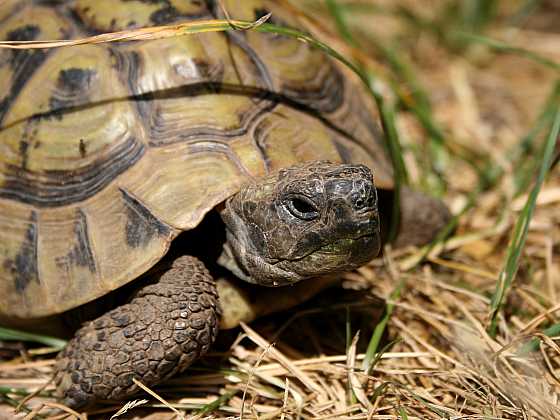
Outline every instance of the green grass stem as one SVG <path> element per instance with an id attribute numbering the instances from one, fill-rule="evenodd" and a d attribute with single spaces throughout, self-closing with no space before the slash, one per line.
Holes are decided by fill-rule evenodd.
<path id="1" fill-rule="evenodd" d="M 204 415 L 215 411 L 219 409 L 220 407 L 228 402 L 241 390 L 237 389 L 232 391 L 231 391 L 222 395 L 213 401 L 200 407 L 195 413 L 199 416 L 204 416 Z"/>
<path id="2" fill-rule="evenodd" d="M 539 8 L 543 0 L 526 0 L 518 9 L 509 19 L 510 24 L 515 26 L 519 26 L 523 24 L 525 20 Z"/>
<path id="3" fill-rule="evenodd" d="M 489 47 L 499 52 L 506 53 L 511 53 L 528 59 L 545 66 L 560 73 L 560 63 L 556 62 L 530 50 L 520 47 L 513 46 L 505 42 L 488 37 L 460 31 L 456 31 L 456 36 L 463 39 L 466 41 L 473 43 L 478 43 Z"/>
<path id="4" fill-rule="evenodd" d="M 346 64 L 351 63 L 351 67 L 364 83 L 368 89 L 379 109 L 381 121 L 387 140 L 386 144 L 388 152 L 393 164 L 395 189 L 392 211 L 391 224 L 389 230 L 388 239 L 390 242 L 396 238 L 400 219 L 400 194 L 401 184 L 408 184 L 408 175 L 404 161 L 398 133 L 396 126 L 396 119 L 394 107 L 387 102 L 381 93 L 376 87 L 376 76 L 371 73 L 366 71 L 360 64 L 354 64 L 348 59 L 341 56 L 340 58 L 330 53 L 331 48 L 323 44 L 326 49 L 318 45 L 315 46 L 324 49 L 330 55 Z M 336 0 L 327 0 L 327 6 L 335 22 L 338 31 L 342 38 L 352 47 L 359 48 L 359 44 L 353 36 L 346 22 L 343 10 Z"/>
<path id="5" fill-rule="evenodd" d="M 399 407 L 398 411 L 399 415 L 400 416 L 402 420 L 408 420 L 408 415 L 404 407 Z"/>
<path id="6" fill-rule="evenodd" d="M 66 345 L 66 341 L 61 339 L 48 336 L 30 333 L 3 327 L 0 327 L 0 340 L 11 341 L 22 341 L 40 343 L 58 350 L 62 349 Z"/>
<path id="7" fill-rule="evenodd" d="M 411 64 L 397 54 L 398 48 L 390 48 L 370 36 L 369 41 L 390 65 L 398 81 L 391 83 L 392 89 L 403 105 L 415 115 L 430 137 L 430 160 L 436 173 L 440 173 L 442 169 L 439 165 L 447 159 L 436 159 L 435 156 L 444 156 L 445 135 L 433 116 L 429 97 L 413 71 Z M 327 4 L 336 24 L 340 36 L 350 45 L 355 48 L 362 48 L 353 36 L 345 20 L 342 7 L 334 0 L 327 0 Z M 408 175 L 405 168 L 399 170 L 403 172 L 400 176 L 404 177 L 402 181 L 408 183 Z M 444 186 L 438 184 L 438 190 L 443 190 Z M 393 150 L 391 153 L 402 153 Z M 393 134 L 398 138 L 397 133 Z"/>
<path id="8" fill-rule="evenodd" d="M 405 284 L 405 280 L 403 278 L 390 295 L 388 301 L 383 318 L 380 321 L 375 327 L 369 342 L 362 364 L 362 370 L 369 374 L 379 359 L 379 353 L 383 352 L 378 351 L 380 343 L 384 333 L 394 309 L 394 303 L 390 303 L 400 298 L 402 290 Z M 394 343 L 390 343 L 391 344 L 384 349 L 385 352 Z"/>
<path id="9" fill-rule="evenodd" d="M 522 357 L 527 355 L 538 350 L 540 346 L 541 340 L 537 338 L 534 338 L 522 346 L 520 348 L 516 354 Z M 556 337 L 560 336 L 560 323 L 557 323 L 543 330 L 542 334 L 549 337 Z"/>
<path id="10" fill-rule="evenodd" d="M 497 333 L 497 323 L 498 315 L 516 274 L 519 266 L 521 254 L 524 247 L 528 232 L 530 222 L 536 206 L 536 200 L 554 158 L 554 152 L 558 136 L 560 132 L 560 106 L 558 105 L 553 125 L 549 135 L 546 141 L 539 170 L 535 184 L 530 193 L 523 209 L 516 223 L 510 244 L 508 247 L 504 267 L 500 273 L 496 289 L 492 297 L 491 308 L 488 331 L 491 336 L 495 337 Z"/>

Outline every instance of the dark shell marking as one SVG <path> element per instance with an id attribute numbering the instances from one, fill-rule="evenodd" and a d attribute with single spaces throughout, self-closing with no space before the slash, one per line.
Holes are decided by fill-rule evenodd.
<path id="1" fill-rule="evenodd" d="M 13 102 L 27 82 L 37 70 L 45 60 L 47 56 L 47 52 L 43 50 L 13 50 L 8 52 L 10 55 L 9 64 L 13 71 L 13 76 L 9 91 L 2 101 L 0 101 L 0 128 L 5 115 Z M 26 25 L 10 32 L 5 40 L 14 41 L 31 41 L 37 38 L 41 32 L 39 27 L 35 25 Z"/>
<path id="2" fill-rule="evenodd" d="M 6 198 L 39 207 L 59 207 L 81 202 L 94 195 L 112 182 L 115 178 L 137 162 L 145 152 L 145 146 L 134 138 L 130 137 L 125 141 L 120 143 L 112 152 L 102 160 L 98 160 L 75 171 L 58 171 L 54 170 L 37 173 L 13 166 L 6 166 L 6 182 L 0 186 L 0 198 Z"/>
<path id="3" fill-rule="evenodd" d="M 15 283 L 15 289 L 21 294 L 32 281 L 39 282 L 37 259 L 37 242 L 38 238 L 37 225 L 37 215 L 35 211 L 32 211 L 24 241 L 21 245 L 20 250 L 13 260 L 9 259 L 5 261 L 5 268 L 12 272 Z"/>
<path id="4" fill-rule="evenodd" d="M 171 231 L 170 227 L 157 218 L 139 199 L 135 198 L 132 194 L 121 188 L 120 190 L 127 209 L 126 238 L 126 243 L 133 248 L 145 246 L 151 241 L 154 236 L 158 236 L 167 237 Z"/>
<path id="5" fill-rule="evenodd" d="M 49 101 L 50 112 L 48 114 L 49 117 L 55 117 L 59 119 L 63 118 L 62 110 L 74 107 L 88 102 L 88 98 L 90 87 L 92 80 L 96 75 L 96 71 L 92 69 L 71 68 L 60 71 L 57 82 L 57 89 L 51 97 Z"/>
<path id="6" fill-rule="evenodd" d="M 95 273 L 97 271 L 94 257 L 91 247 L 88 231 L 87 217 L 81 209 L 77 209 L 77 216 L 74 228 L 75 238 L 75 244 L 73 248 L 67 256 L 67 260 L 71 263 L 83 267 L 87 267 L 91 273 Z"/>

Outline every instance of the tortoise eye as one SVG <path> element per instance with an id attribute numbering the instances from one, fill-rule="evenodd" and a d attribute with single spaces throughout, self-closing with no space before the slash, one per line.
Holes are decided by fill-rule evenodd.
<path id="1" fill-rule="evenodd" d="M 295 217 L 302 220 L 308 221 L 316 219 L 319 215 L 319 213 L 315 206 L 311 201 L 306 198 L 302 197 L 292 197 L 287 200 L 286 205 L 289 212 Z"/>

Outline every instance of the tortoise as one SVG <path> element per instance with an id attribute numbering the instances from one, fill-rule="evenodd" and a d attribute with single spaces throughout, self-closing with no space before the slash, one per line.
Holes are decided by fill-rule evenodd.
<path id="1" fill-rule="evenodd" d="M 0 324 L 40 330 L 58 328 L 69 334 L 68 320 L 90 315 L 57 358 L 55 380 L 58 395 L 68 406 L 79 407 L 101 400 L 122 400 L 137 391 L 133 377 L 150 387 L 183 370 L 206 352 L 217 335 L 219 324 L 230 327 L 258 315 L 259 310 L 236 315 L 244 295 L 215 280 L 220 276 L 267 287 L 259 311 L 273 311 L 275 298 L 285 292 L 299 301 L 321 284 L 320 279 L 361 266 L 376 256 L 385 240 L 395 194 L 393 171 L 374 104 L 351 77 L 320 51 L 286 36 L 247 31 L 202 34 L 139 42 L 126 42 L 44 50 L 1 50 L 0 55 Z M 36 1 L 7 0 L 0 11 L 0 40 L 70 39 L 106 32 L 199 19 L 224 18 L 217 1 L 175 0 L 100 0 Z M 397 246 L 429 242 L 450 217 L 441 201 L 403 187 Z M 274 23 L 302 28 L 296 17 L 273 1 L 256 0 L 222 2 L 237 18 L 252 21 L 270 12 Z"/>

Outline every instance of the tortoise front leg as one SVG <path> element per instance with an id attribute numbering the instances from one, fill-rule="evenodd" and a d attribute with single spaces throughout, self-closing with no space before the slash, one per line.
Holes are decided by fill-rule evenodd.
<path id="1" fill-rule="evenodd" d="M 172 267 L 160 277 L 157 283 L 143 287 L 129 303 L 123 305 L 84 325 L 57 358 L 55 380 L 58 395 L 71 407 L 80 407 L 97 400 L 119 400 L 127 398 L 138 390 L 132 379 L 136 378 L 147 386 L 154 385 L 175 374 L 184 370 L 194 361 L 208 351 L 218 332 L 219 314 L 218 298 L 214 280 L 201 262 L 194 257 L 184 256 L 174 261 Z"/>

